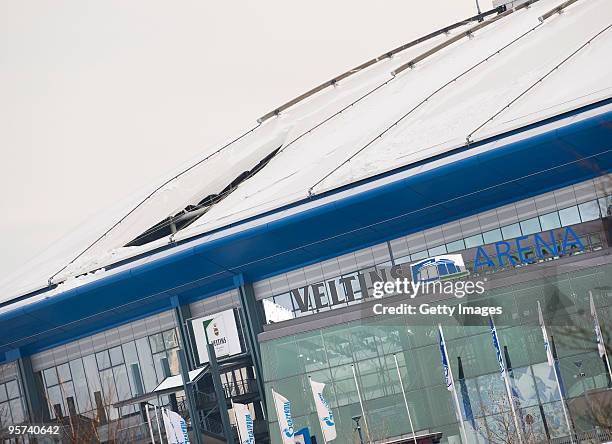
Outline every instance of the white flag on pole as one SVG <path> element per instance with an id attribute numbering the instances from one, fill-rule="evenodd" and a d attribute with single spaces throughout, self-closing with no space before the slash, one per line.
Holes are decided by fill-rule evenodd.
<path id="1" fill-rule="evenodd" d="M 232 403 L 234 411 L 236 417 L 237 425 L 241 441 L 241 444 L 254 444 L 254 426 L 253 417 L 247 405 L 242 404 Z"/>
<path id="2" fill-rule="evenodd" d="M 606 351 L 602 335 L 597 313 L 592 295 L 591 293 L 590 298 L 590 305 L 591 313 L 593 320 L 594 328 L 597 344 L 599 355 L 601 357 L 605 357 Z"/>
<path id="3" fill-rule="evenodd" d="M 538 307 L 538 312 L 539 320 L 542 331 L 544 345 L 547 357 L 548 365 L 553 366 L 555 365 L 553 356 L 551 348 L 549 343 L 548 336 L 539 300 L 537 303 Z"/>
<path id="4" fill-rule="evenodd" d="M 294 432 L 293 421 L 291 413 L 291 404 L 289 400 L 273 390 L 272 391 L 273 398 L 278 419 L 279 427 L 283 444 L 294 444 Z"/>
<path id="5" fill-rule="evenodd" d="M 326 443 L 333 440 L 337 437 L 334 415 L 327 401 L 323 396 L 323 392 L 325 385 L 324 383 L 320 383 L 310 379 L 310 383 L 322 432 Z"/>
<path id="6" fill-rule="evenodd" d="M 168 444 L 190 444 L 190 442 L 187 430 L 187 425 L 184 419 L 177 413 L 166 409 L 162 409 L 162 416 Z"/>

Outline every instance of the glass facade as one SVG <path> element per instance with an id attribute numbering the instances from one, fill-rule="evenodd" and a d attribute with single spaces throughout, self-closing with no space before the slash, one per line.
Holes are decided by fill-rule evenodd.
<path id="1" fill-rule="evenodd" d="M 413 253 L 395 257 L 391 260 L 379 263 L 345 274 L 328 278 L 340 280 L 335 290 L 337 294 L 332 295 L 329 286 L 322 282 L 320 290 L 323 294 L 322 304 L 327 306 L 333 297 L 346 303 L 323 308 L 318 307 L 311 293 L 307 302 L 310 310 L 302 310 L 297 300 L 304 297 L 303 290 L 295 289 L 266 298 L 275 304 L 263 304 L 269 324 L 277 321 L 278 306 L 282 307 L 286 314 L 285 319 L 307 316 L 322 311 L 358 303 L 364 299 L 363 291 L 364 285 L 359 280 L 359 274 L 364 275 L 366 280 L 365 286 L 371 289 L 372 283 L 369 272 L 374 272 L 380 275 L 379 270 L 393 265 L 406 264 L 426 258 L 448 253 L 455 253 L 504 240 L 508 241 L 520 237 L 591 221 L 606 216 L 612 197 L 608 196 L 603 198 L 597 199 L 508 225 Z M 603 249 L 601 232 L 583 233 L 579 238 L 588 252 Z M 517 267 L 526 266 L 519 259 L 515 245 L 511 244 L 509 252 Z M 526 258 L 536 258 L 537 254 L 533 240 L 531 240 L 530 250 L 524 253 Z M 548 251 L 542 251 L 548 259 L 559 259 L 562 255 L 553 255 Z M 475 274 L 496 272 L 495 269 L 476 270 Z M 465 262 L 468 269 L 474 270 L 474 262 L 469 260 Z M 557 250 L 561 251 L 562 240 L 557 238 Z M 574 250 L 567 254 L 579 253 Z"/>
<path id="2" fill-rule="evenodd" d="M 163 360 L 167 360 L 171 376 L 179 373 L 177 351 L 179 347 L 176 329 L 172 328 L 165 331 L 80 357 L 58 365 L 51 366 L 37 373 L 40 385 L 43 389 L 43 396 L 49 407 L 49 418 L 54 419 L 79 414 L 92 419 L 114 420 L 137 412 L 137 405 L 125 406 L 118 410 L 111 405 L 138 395 L 138 387 L 143 387 L 146 392 L 150 392 L 166 377 Z"/>
<path id="3" fill-rule="evenodd" d="M 17 367 L 15 363 L 10 363 L 5 365 L 0 365 L 0 430 L 9 425 L 20 424 L 26 420 L 26 416 L 24 402 L 22 395 L 23 392 L 18 379 Z"/>
<path id="4" fill-rule="evenodd" d="M 478 324 L 468 325 L 430 316 L 416 320 L 413 316 L 378 316 L 343 323 L 342 318 L 328 321 L 330 326 L 261 342 L 267 400 L 271 398 L 271 388 L 291 400 L 295 429 L 308 426 L 319 442 L 323 442 L 307 377 L 326 384 L 325 393 L 335 416 L 340 443 L 358 442 L 352 417 L 362 414 L 352 369 L 354 365 L 363 402 L 370 439 L 377 440 L 409 434 L 410 430 L 394 359 L 395 353 L 416 431 L 444 432 L 443 442 L 458 442 L 459 429 L 450 392 L 445 387 L 436 324 L 442 321 L 450 360 L 470 441 L 482 443 L 496 442 L 511 420 L 507 399 L 486 317 Z M 524 430 L 536 441 L 568 435 L 552 368 L 548 366 L 540 328 L 537 322 L 537 301 L 541 302 L 558 361 L 562 382 L 568 398 L 582 397 L 586 390 L 607 387 L 608 381 L 604 364 L 598 355 L 588 307 L 589 290 L 593 292 L 603 330 L 607 331 L 612 322 L 612 266 L 606 265 L 586 270 L 564 273 L 552 278 L 528 282 L 488 291 L 482 296 L 468 301 L 503 306 L 504 312 L 496 323 L 501 345 L 507 355 L 512 389 L 520 407 L 519 417 L 530 424 Z M 272 443 L 280 443 L 274 408 L 268 403 Z M 578 430 L 591 430 L 594 426 L 583 418 L 574 417 Z M 294 328 L 298 329 L 308 323 L 300 323 Z"/>

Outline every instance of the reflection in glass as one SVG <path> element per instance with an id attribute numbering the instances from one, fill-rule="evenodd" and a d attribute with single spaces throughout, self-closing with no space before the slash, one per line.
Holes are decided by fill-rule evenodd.
<path id="1" fill-rule="evenodd" d="M 522 230 L 523 235 L 528 235 L 540 232 L 541 230 L 539 221 L 540 220 L 536 217 L 523 221 L 520 222 L 521 232 Z"/>
<path id="2" fill-rule="evenodd" d="M 555 211 L 550 213 L 539 216 L 540 221 L 543 232 L 544 231 L 555 229 L 561 227 L 561 223 L 559 218 L 559 214 Z"/>
<path id="3" fill-rule="evenodd" d="M 594 220 L 600 217 L 599 209 L 599 205 L 597 201 L 589 201 L 591 202 L 586 202 L 579 205 L 578 206 L 582 222 Z"/>
<path id="4" fill-rule="evenodd" d="M 560 210 L 559 211 L 559 215 L 561 223 L 563 227 L 580 223 L 580 219 L 579 212 L 577 206 L 574 206 Z"/>
<path id="5" fill-rule="evenodd" d="M 505 241 L 506 240 L 514 238 L 521 236 L 521 231 L 520 227 L 518 223 L 513 224 L 501 227 L 502 234 Z"/>

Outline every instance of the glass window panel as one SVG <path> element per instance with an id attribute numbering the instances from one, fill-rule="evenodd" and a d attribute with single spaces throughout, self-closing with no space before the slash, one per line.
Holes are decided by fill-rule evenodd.
<path id="1" fill-rule="evenodd" d="M 13 418 L 12 421 L 15 424 L 22 423 L 25 419 L 21 399 L 13 399 L 8 404 Z"/>
<path id="2" fill-rule="evenodd" d="M 4 425 L 5 424 L 10 424 L 12 421 L 12 419 L 10 411 L 10 407 L 8 402 L 3 402 L 5 403 L 0 403 L 0 424 Z"/>
<path id="3" fill-rule="evenodd" d="M 564 419 L 563 410 L 560 402 L 554 402 L 552 403 L 544 404 L 543 407 L 545 417 L 548 425 L 551 438 L 557 438 L 569 435 L 566 423 Z"/>
<path id="4" fill-rule="evenodd" d="M 485 244 L 494 243 L 503 240 L 502 234 L 500 229 L 494 229 L 483 233 L 483 237 L 484 241 Z"/>
<path id="5" fill-rule="evenodd" d="M 52 368 L 45 369 L 43 372 L 44 377 L 46 386 L 49 387 L 55 385 L 59 383 L 57 376 L 56 369 L 55 367 L 50 367 Z"/>
<path id="6" fill-rule="evenodd" d="M 479 392 L 482 402 L 481 408 L 483 413 L 486 415 L 493 415 L 509 411 L 509 406 L 503 381 L 500 377 L 499 372 L 496 373 L 482 376 L 477 378 Z"/>
<path id="7" fill-rule="evenodd" d="M 528 235 L 540 232 L 542 230 L 541 229 L 538 217 L 537 217 L 526 220 L 520 222 L 520 225 L 523 235 Z"/>
<path id="8" fill-rule="evenodd" d="M 599 218 L 600 216 L 599 210 L 599 206 L 597 201 L 589 201 L 591 202 L 586 202 L 578 205 L 579 210 L 581 218 L 583 222 L 594 220 Z"/>
<path id="9" fill-rule="evenodd" d="M 514 368 L 511 373 L 511 383 L 514 393 L 512 394 L 518 398 L 518 402 L 521 407 L 526 407 L 536 405 L 538 404 L 538 399 L 530 367 L 523 367 L 519 368 Z"/>
<path id="10" fill-rule="evenodd" d="M 160 381 L 166 378 L 167 377 L 166 372 L 165 368 L 164 370 L 163 360 L 167 358 L 166 354 L 167 353 L 164 352 L 153 355 L 153 358 L 156 372 Z"/>
<path id="11" fill-rule="evenodd" d="M 103 397 L 106 405 L 110 405 L 118 401 L 116 388 L 117 386 L 113 376 L 113 372 L 111 368 L 100 372 L 100 377 Z"/>
<path id="12" fill-rule="evenodd" d="M 178 340 L 175 329 L 173 329 L 163 332 L 163 337 L 164 343 L 166 348 L 171 348 L 178 347 L 179 345 Z"/>
<path id="13" fill-rule="evenodd" d="M 540 410 L 538 406 L 532 406 L 534 407 L 522 408 L 521 409 L 526 424 L 524 432 L 525 441 L 530 442 L 547 442 L 546 432 Z M 529 417 L 531 417 L 531 421 L 529 421 Z"/>
<path id="14" fill-rule="evenodd" d="M 608 196 L 603 198 L 598 199 L 600 210 L 603 217 L 612 215 L 612 196 Z"/>
<path id="15" fill-rule="evenodd" d="M 0 384 L 0 402 L 6 401 L 8 398 L 8 397 L 5 384 Z"/>
<path id="16" fill-rule="evenodd" d="M 120 401 L 130 398 L 132 394 L 131 392 L 129 383 L 127 375 L 127 371 L 125 365 L 121 365 L 113 368 L 113 373 L 115 381 L 118 399 Z"/>
<path id="17" fill-rule="evenodd" d="M 12 399 L 16 398 L 20 396 L 19 388 L 18 384 L 16 380 L 13 380 L 6 383 L 6 388 L 8 399 Z"/>
<path id="18" fill-rule="evenodd" d="M 56 385 L 47 389 L 47 400 L 49 404 L 50 408 L 50 412 L 51 418 L 56 418 L 56 413 L 63 417 L 65 411 L 62 398 L 61 390 L 59 385 Z"/>
<path id="19" fill-rule="evenodd" d="M 68 398 L 72 398 L 72 402 L 74 407 L 76 408 L 74 387 L 72 381 L 71 381 L 60 384 L 62 397 L 64 401 L 64 405 L 66 409 L 65 412 L 67 414 L 71 414 L 71 409 L 70 411 L 71 405 L 69 401 L 68 403 Z M 72 412 L 76 414 L 76 411 Z"/>
<path id="20" fill-rule="evenodd" d="M 155 369 L 151 352 L 147 338 L 143 338 L 136 340 L 136 343 L 140 364 L 141 375 L 143 380 L 145 391 L 150 392 L 156 387 L 159 381 L 155 371 Z"/>
<path id="21" fill-rule="evenodd" d="M 63 382 L 70 381 L 72 378 L 70 371 L 69 365 L 70 364 L 67 363 L 57 366 L 57 371 L 59 379 L 59 382 Z"/>
<path id="22" fill-rule="evenodd" d="M 128 365 L 139 362 L 138 359 L 138 354 L 137 354 L 135 342 L 131 341 L 122 345 L 125 362 Z"/>
<path id="23" fill-rule="evenodd" d="M 561 224 L 558 212 L 553 212 L 549 213 L 539 216 L 540 222 L 542 229 L 542 231 L 546 231 L 558 228 L 562 225 Z"/>
<path id="24" fill-rule="evenodd" d="M 77 399 L 77 403 L 80 413 L 84 413 L 93 409 L 89 394 L 85 372 L 82 361 L 81 359 L 77 359 L 70 362 L 70 366 Z"/>
<path id="25" fill-rule="evenodd" d="M 124 361 L 121 345 L 116 347 L 112 348 L 109 350 L 110 360 L 112 366 L 118 365 L 123 363 Z"/>
<path id="26" fill-rule="evenodd" d="M 520 227 L 518 223 L 508 225 L 501 228 L 503 238 L 506 240 L 514 238 L 521 236 L 521 232 Z"/>
<path id="27" fill-rule="evenodd" d="M 549 366 L 547 362 L 533 365 L 532 367 L 535 381 L 535 385 L 539 394 L 540 400 L 543 402 L 555 401 L 559 399 L 559 395 L 553 368 Z"/>
<path id="28" fill-rule="evenodd" d="M 447 244 L 447 250 L 449 253 L 457 251 L 464 250 L 465 248 L 465 244 L 463 240 L 464 239 L 459 239 L 459 240 L 448 243 Z"/>
<path id="29" fill-rule="evenodd" d="M 180 374 L 180 366 L 178 354 L 178 349 L 167 350 L 167 356 L 170 369 L 171 375 L 176 375 Z"/>
<path id="30" fill-rule="evenodd" d="M 429 256 L 435 256 L 444 254 L 447 252 L 446 247 L 445 245 L 440 245 L 440 246 L 429 249 Z"/>
<path id="31" fill-rule="evenodd" d="M 274 302 L 279 305 L 291 311 L 295 310 L 294 309 L 291 295 L 288 293 L 284 293 L 274 297 Z"/>
<path id="32" fill-rule="evenodd" d="M 98 392 L 102 393 L 102 390 L 95 358 L 94 354 L 83 357 L 83 364 L 84 368 L 89 389 L 90 396 L 91 400 L 93 406 L 95 406 L 95 392 Z"/>
<path id="33" fill-rule="evenodd" d="M 153 353 L 157 353 L 161 351 L 165 350 L 164 344 L 163 341 L 163 337 L 161 333 L 160 333 L 153 335 L 149 336 L 151 347 Z"/>
<path id="34" fill-rule="evenodd" d="M 421 251 L 413 254 L 411 256 L 412 261 L 423 259 L 427 258 L 428 256 L 427 251 Z"/>
<path id="35" fill-rule="evenodd" d="M 481 234 L 478 234 L 474 235 L 464 239 L 465 240 L 465 244 L 467 248 L 471 248 L 483 245 L 484 242 Z"/>
<path id="36" fill-rule="evenodd" d="M 561 221 L 561 225 L 565 227 L 566 226 L 581 223 L 578 208 L 576 205 L 571 207 L 559 210 L 559 216 Z"/>
<path id="37" fill-rule="evenodd" d="M 96 353 L 96 358 L 99 370 L 100 369 L 105 369 L 109 367 L 110 367 L 110 359 L 109 355 L 108 350 L 104 350 L 104 351 Z"/>

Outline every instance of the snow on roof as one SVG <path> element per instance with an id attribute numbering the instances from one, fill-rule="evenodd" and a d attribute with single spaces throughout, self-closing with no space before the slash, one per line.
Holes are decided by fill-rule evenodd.
<path id="1" fill-rule="evenodd" d="M 443 153 L 466 144 L 533 123 L 611 96 L 612 86 L 612 59 L 608 56 L 612 39 L 612 3 L 608 0 L 582 0 L 543 21 L 539 19 L 562 2 L 558 0 L 540 0 L 529 6 L 487 17 L 483 23 L 467 23 L 384 58 L 294 104 L 222 146 L 208 149 L 201 159 L 177 170 L 153 188 L 134 196 L 64 240 L 3 283 L 0 303 L 47 286 L 48 282 L 60 283 L 78 276 L 166 244 L 171 240 L 182 240 L 232 224 L 305 198 Z M 149 243 L 149 237 L 155 226 L 168 232 Z"/>

